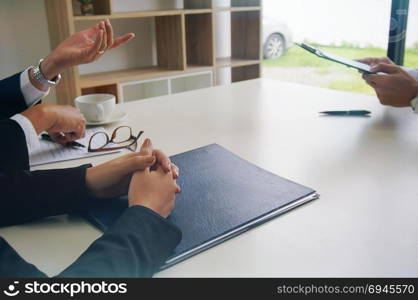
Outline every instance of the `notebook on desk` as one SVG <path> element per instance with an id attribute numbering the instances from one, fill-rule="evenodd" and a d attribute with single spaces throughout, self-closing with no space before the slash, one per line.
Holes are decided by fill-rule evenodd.
<path id="1" fill-rule="evenodd" d="M 176 205 L 170 217 L 171 221 L 180 228 L 183 234 L 182 240 L 173 254 L 162 268 L 166 268 L 248 230 L 303 204 L 318 198 L 318 194 L 312 189 L 285 179 L 262 169 L 235 155 L 217 144 L 207 146 L 176 155 L 170 158 L 181 169 L 181 175 L 177 182 L 182 187 L 182 192 L 176 196 Z M 86 218 L 101 230 L 106 230 L 120 215 L 128 207 L 127 197 L 111 200 L 108 204 L 96 207 L 87 212 Z"/>

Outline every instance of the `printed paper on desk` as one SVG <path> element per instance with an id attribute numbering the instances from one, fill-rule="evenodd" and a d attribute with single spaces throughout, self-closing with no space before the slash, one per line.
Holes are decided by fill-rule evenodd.
<path id="1" fill-rule="evenodd" d="M 30 153 L 29 157 L 30 165 L 31 167 L 49 163 L 76 159 L 119 152 L 122 150 L 107 151 L 103 152 L 88 152 L 87 149 L 90 137 L 95 133 L 101 131 L 105 131 L 104 127 L 97 127 L 86 130 L 86 136 L 82 139 L 76 141 L 86 146 L 86 148 L 70 147 L 64 147 L 59 144 L 47 141 L 40 139 L 40 148 Z M 97 144 L 104 143 L 98 138 L 97 140 L 96 137 L 93 141 Z M 105 138 L 103 135 L 103 139 Z M 96 145 L 92 145 L 93 147 Z"/>

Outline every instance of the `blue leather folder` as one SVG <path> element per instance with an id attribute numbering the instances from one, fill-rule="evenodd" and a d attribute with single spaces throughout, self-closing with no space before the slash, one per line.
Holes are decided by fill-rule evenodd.
<path id="1" fill-rule="evenodd" d="M 285 179 L 262 169 L 235 155 L 217 144 L 213 144 L 173 156 L 171 159 L 181 170 L 178 182 L 183 191 L 176 196 L 176 205 L 170 217 L 171 221 L 182 230 L 182 240 L 173 254 L 162 268 L 166 268 L 259 225 L 290 210 L 319 197 L 314 190 Z M 110 201 L 107 205 L 93 208 L 88 211 L 86 218 L 104 232 L 128 206 L 127 196 Z"/>

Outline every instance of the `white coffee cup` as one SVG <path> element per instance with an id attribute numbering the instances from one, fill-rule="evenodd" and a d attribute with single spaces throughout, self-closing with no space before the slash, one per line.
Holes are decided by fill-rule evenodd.
<path id="1" fill-rule="evenodd" d="M 76 97 L 75 102 L 76 107 L 81 111 L 85 118 L 89 122 L 100 122 L 105 121 L 110 118 L 115 108 L 116 102 L 115 96 L 111 94 L 89 94 Z"/>

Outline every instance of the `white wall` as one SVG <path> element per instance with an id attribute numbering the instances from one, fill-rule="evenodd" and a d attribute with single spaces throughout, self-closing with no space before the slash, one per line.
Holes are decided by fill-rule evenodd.
<path id="1" fill-rule="evenodd" d="M 43 0 L 0 0 L 0 78 L 2 79 L 18 72 L 31 65 L 36 64 L 39 59 L 47 55 L 50 51 L 50 45 L 47 20 L 45 8 Z M 50 95 L 45 100 L 45 102 L 55 103 L 55 92 L 51 91 Z"/>

